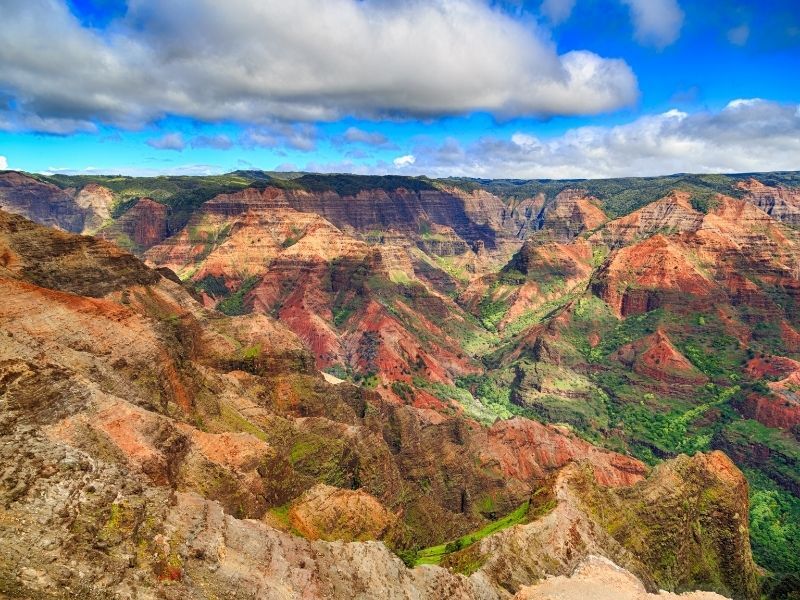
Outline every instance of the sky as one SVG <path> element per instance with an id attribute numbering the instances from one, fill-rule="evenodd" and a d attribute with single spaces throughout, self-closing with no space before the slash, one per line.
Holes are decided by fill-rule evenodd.
<path id="1" fill-rule="evenodd" d="M 144 175 L 173 174 L 202 175 L 245 169 L 498 178 L 586 178 L 659 175 L 683 172 L 744 172 L 800 169 L 800 0 L 224 0 L 1 0 L 0 13 L 0 167 L 34 172 Z"/>

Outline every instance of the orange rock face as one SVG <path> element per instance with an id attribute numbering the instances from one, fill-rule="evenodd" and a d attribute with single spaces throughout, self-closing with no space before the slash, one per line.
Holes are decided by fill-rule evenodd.
<path id="1" fill-rule="evenodd" d="M 706 303 L 716 294 L 716 285 L 690 258 L 690 251 L 679 242 L 658 234 L 641 242 L 616 251 L 600 272 L 598 279 L 593 288 L 596 293 L 607 302 L 618 315 L 625 316 L 643 313 L 658 307 L 673 295 L 683 303 L 691 303 L 693 299 Z"/>
<path id="2" fill-rule="evenodd" d="M 110 227 L 102 232 L 103 236 L 116 241 L 124 246 L 131 243 L 135 245 L 132 249 L 141 250 L 149 248 L 167 238 L 168 234 L 167 220 L 169 209 L 166 205 L 154 201 L 148 198 L 142 198 Z"/>
<path id="3" fill-rule="evenodd" d="M 569 242 L 583 232 L 594 230 L 604 224 L 608 219 L 600 206 L 600 202 L 595 198 L 587 195 L 581 190 L 564 190 L 558 194 L 550 204 L 546 205 L 541 217 L 543 228 L 551 232 L 557 242 Z"/>
<path id="4" fill-rule="evenodd" d="M 745 371 L 753 379 L 772 379 L 766 384 L 772 394 L 766 395 L 754 392 L 748 395 L 740 408 L 745 416 L 756 420 L 767 426 L 791 431 L 800 424 L 800 362 L 785 357 L 775 356 L 753 358 L 748 362 Z"/>
<path id="5" fill-rule="evenodd" d="M 800 225 L 800 190 L 783 187 L 773 187 L 765 185 L 753 178 L 745 182 L 741 182 L 736 186 L 745 193 L 744 199 L 754 205 L 775 219 L 793 225 Z"/>
<path id="6" fill-rule="evenodd" d="M 667 196 L 640 209 L 628 215 L 610 222 L 600 231 L 593 235 L 593 239 L 606 243 L 613 247 L 630 244 L 638 240 L 659 233 L 676 233 L 686 231 L 696 231 L 702 223 L 703 215 L 692 208 L 690 201 L 690 194 L 683 192 L 673 192 Z"/>
<path id="7" fill-rule="evenodd" d="M 396 517 L 387 511 L 379 501 L 369 494 L 361 490 L 345 490 L 321 484 L 312 488 L 294 502 L 289 512 L 289 520 L 292 526 L 310 540 L 332 540 L 361 541 L 381 539 L 396 521 Z"/>
<path id="8" fill-rule="evenodd" d="M 639 374 L 667 384 L 680 384 L 694 386 L 707 382 L 708 378 L 677 350 L 664 332 L 660 331 L 622 347 L 614 354 L 615 358 Z"/>
<path id="9" fill-rule="evenodd" d="M 507 476 L 523 480 L 544 479 L 552 472 L 577 459 L 590 462 L 599 484 L 607 486 L 627 486 L 643 479 L 647 472 L 646 466 L 637 460 L 599 449 L 563 430 L 525 419 L 516 418 L 495 423 L 487 432 L 487 441 L 482 460 L 488 463 L 496 461 Z"/>
<path id="10" fill-rule="evenodd" d="M 791 431 L 800 424 L 800 404 L 797 400 L 784 397 L 780 395 L 768 397 L 758 394 L 749 394 L 740 407 L 742 415 L 760 422 L 766 426 Z"/>

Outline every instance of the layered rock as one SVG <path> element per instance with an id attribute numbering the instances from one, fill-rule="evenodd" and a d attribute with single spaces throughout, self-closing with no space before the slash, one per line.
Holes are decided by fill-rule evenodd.
<path id="1" fill-rule="evenodd" d="M 605 223 L 608 219 L 596 198 L 587 195 L 581 190 L 568 190 L 561 191 L 551 202 L 546 204 L 538 219 L 540 228 L 545 230 L 551 234 L 555 242 L 569 242 L 582 233 L 596 229 Z"/>
<path id="2" fill-rule="evenodd" d="M 793 226 L 800 226 L 800 192 L 797 188 L 777 187 L 768 186 L 752 178 L 746 181 L 737 183 L 737 188 L 745 193 L 743 199 L 753 204 L 772 217 L 777 220 Z"/>
<path id="3" fill-rule="evenodd" d="M 651 335 L 624 346 L 612 356 L 621 362 L 638 374 L 645 376 L 668 385 L 685 385 L 694 386 L 701 385 L 707 382 L 708 378 L 677 350 L 667 335 L 661 330 Z"/>
<path id="4" fill-rule="evenodd" d="M 0 209 L 10 213 L 21 215 L 39 223 L 75 233 L 84 232 L 87 212 L 76 200 L 65 191 L 55 185 L 43 182 L 21 173 L 8 171 L 0 173 Z"/>
<path id="5" fill-rule="evenodd" d="M 629 486 L 643 479 L 647 471 L 643 464 L 635 459 L 599 450 L 568 431 L 552 426 L 547 426 L 527 419 L 516 418 L 497 422 L 488 430 L 486 444 L 482 451 L 485 463 L 490 464 L 496 461 L 507 476 L 523 480 L 536 479 L 545 480 L 554 472 L 575 460 L 580 460 L 590 465 L 598 482 L 605 486 Z"/>
<path id="6" fill-rule="evenodd" d="M 120 246 L 131 252 L 141 252 L 165 240 L 169 234 L 168 223 L 169 207 L 149 198 L 141 198 L 112 225 L 104 229 L 101 234 L 108 239 L 112 240 Z"/>
<path id="7" fill-rule="evenodd" d="M 592 287 L 594 293 L 601 297 L 620 316 L 640 314 L 654 309 L 665 303 L 689 305 L 693 302 L 699 302 L 706 305 L 712 302 L 713 297 L 720 294 L 714 282 L 690 257 L 691 252 L 676 240 L 657 234 L 639 243 L 626 247 L 614 252 L 598 273 Z"/>
<path id="8" fill-rule="evenodd" d="M 681 459 L 660 468 L 650 480 L 640 462 L 595 447 L 562 430 L 518 418 L 487 429 L 464 417 L 383 401 L 379 395 L 345 384 L 330 386 L 319 376 L 297 338 L 265 314 L 230 318 L 202 308 L 178 283 L 163 277 L 106 242 L 45 230 L 17 217 L 3 216 L 0 227 L 4 303 L 0 304 L 0 393 L 4 410 L 0 418 L 0 455 L 6 467 L 0 477 L 0 592 L 24 597 L 103 596 L 176 598 L 235 593 L 266 597 L 448 597 L 500 599 L 547 574 L 567 574 L 589 553 L 605 555 L 634 572 L 651 586 L 687 587 L 713 585 L 742 597 L 753 597 L 746 525 L 733 515 L 747 512 L 741 474 L 717 455 Z M 531 499 L 530 522 L 486 538 L 468 551 L 479 553 L 478 570 L 467 578 L 434 566 L 409 569 L 382 544 L 310 541 L 271 527 L 289 505 L 288 521 L 311 536 L 351 539 L 379 536 L 400 548 L 440 544 L 481 527 Z M 614 522 L 602 506 L 616 506 L 615 514 L 634 514 L 638 529 Z M 536 491 L 550 488 L 555 477 L 554 503 L 538 504 Z M 677 559 L 674 571 L 667 571 L 657 559 L 655 550 Z M 720 567 L 696 571 L 700 552 Z M 328 502 L 359 518 L 339 520 Z M 687 544 L 686 530 L 698 532 Z"/>
<path id="9" fill-rule="evenodd" d="M 594 234 L 593 239 L 605 243 L 612 247 L 617 247 L 630 244 L 656 234 L 665 235 L 687 231 L 695 231 L 700 228 L 703 220 L 703 215 L 692 207 L 690 201 L 691 197 L 689 193 L 676 191 L 663 198 L 625 216 L 610 222 L 600 231 Z"/>

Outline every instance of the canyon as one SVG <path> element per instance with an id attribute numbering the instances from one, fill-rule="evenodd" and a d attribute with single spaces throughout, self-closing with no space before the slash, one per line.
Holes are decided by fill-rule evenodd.
<path id="1" fill-rule="evenodd" d="M 53 177 L 0 171 L 0 455 L 0 593 L 12 597 L 226 598 L 381 597 L 492 599 L 584 596 L 646 598 L 662 590 L 692 598 L 758 598 L 791 581 L 797 570 L 800 497 L 800 189 L 793 174 L 661 178 L 623 193 L 613 181 L 536 182 L 240 172 L 212 178 Z"/>

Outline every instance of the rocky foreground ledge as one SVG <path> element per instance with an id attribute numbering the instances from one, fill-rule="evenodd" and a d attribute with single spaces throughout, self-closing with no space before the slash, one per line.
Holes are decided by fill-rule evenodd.
<path id="1" fill-rule="evenodd" d="M 657 594 L 649 593 L 641 582 L 634 575 L 602 557 L 590 556 L 578 566 L 572 575 L 568 577 L 563 576 L 551 577 L 535 585 L 524 588 L 513 598 L 516 600 L 614 600 L 723 600 L 723 596 L 710 592 L 689 592 L 679 595 L 662 591 Z"/>

